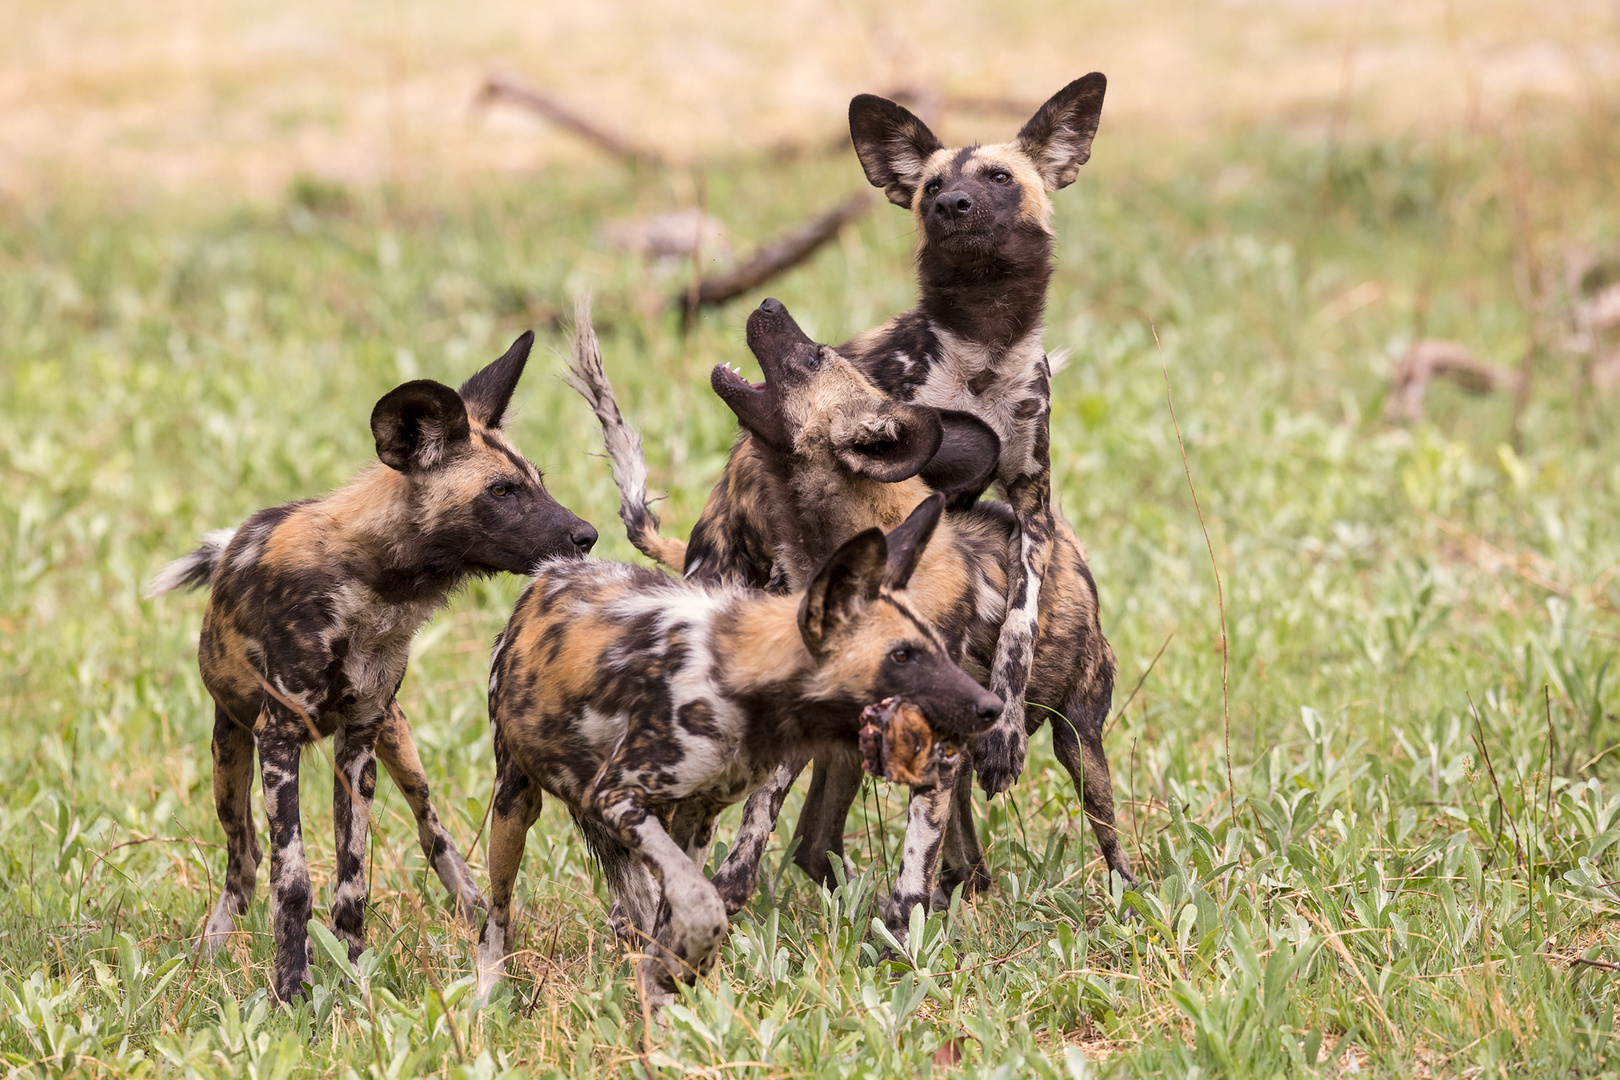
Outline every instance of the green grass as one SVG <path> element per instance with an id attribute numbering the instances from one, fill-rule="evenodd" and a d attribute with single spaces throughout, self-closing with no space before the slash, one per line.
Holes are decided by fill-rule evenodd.
<path id="1" fill-rule="evenodd" d="M 1047 343 L 1075 350 L 1054 388 L 1053 453 L 1060 502 L 1089 546 L 1121 675 L 1116 705 L 1147 675 L 1106 739 L 1140 889 L 1112 890 L 1044 734 L 1011 798 L 981 808 L 995 891 L 914 928 L 906 959 L 879 966 L 871 897 L 897 858 L 903 793 L 871 785 L 850 824 L 860 878 L 828 897 L 771 854 L 763 893 L 734 928 L 719 971 L 646 1037 L 626 964 L 605 927 L 604 891 L 562 812 L 549 805 L 530 841 L 510 996 L 471 1008 L 469 935 L 451 925 L 398 792 L 380 783 L 372 861 L 371 951 L 355 972 L 320 956 L 313 1000 L 285 1013 L 265 1004 L 271 945 L 262 901 L 225 959 L 198 962 L 190 950 L 224 867 L 210 795 L 209 716 L 193 657 L 203 598 L 138 599 L 142 581 L 206 530 L 339 483 L 371 458 L 366 421 L 375 398 L 408 376 L 458 382 L 530 324 L 544 333 L 510 426 L 559 499 L 602 527 L 604 558 L 631 558 L 592 417 L 561 383 L 554 313 L 593 290 L 611 372 L 647 443 L 669 530 L 685 534 L 722 463 L 735 423 L 706 387 L 712 363 L 742 360 L 743 304 L 707 316 L 684 341 L 660 303 L 686 271 L 664 280 L 600 246 L 603 218 L 673 205 L 670 178 L 600 167 L 469 191 L 350 192 L 305 183 L 278 206 L 195 205 L 71 191 L 0 221 L 0 1058 L 19 1073 L 331 1076 L 696 1073 L 713 1077 L 903 1075 L 951 1070 L 986 1076 L 1173 1075 L 1594 1075 L 1611 1070 L 1620 897 L 1620 755 L 1591 760 L 1615 742 L 1620 628 L 1620 434 L 1593 418 L 1551 304 L 1517 451 L 1510 400 L 1432 388 L 1428 421 L 1408 431 L 1381 420 L 1392 359 L 1419 329 L 1516 365 L 1531 326 L 1513 268 L 1535 253 L 1556 285 L 1564 246 L 1616 246 L 1617 129 L 1596 119 L 1523 141 L 1518 174 L 1488 137 L 1337 146 L 1236 131 L 1196 146 L 1141 145 L 1116 131 L 1059 204 L 1060 249 Z M 473 585 L 422 632 L 402 694 L 447 823 L 464 846 L 478 833 L 493 773 L 483 708 L 487 647 L 522 583 L 510 578 Z M 770 286 L 815 335 L 836 340 L 909 306 L 911 228 L 885 205 L 806 267 Z M 858 185 L 853 158 L 802 163 L 726 162 L 705 171 L 707 202 L 740 237 L 761 236 Z M 1234 792 L 1227 791 L 1218 599 L 1169 414 L 1155 326 L 1224 586 Z M 317 882 L 332 869 L 328 766 L 314 751 L 305 757 L 305 822 Z"/>

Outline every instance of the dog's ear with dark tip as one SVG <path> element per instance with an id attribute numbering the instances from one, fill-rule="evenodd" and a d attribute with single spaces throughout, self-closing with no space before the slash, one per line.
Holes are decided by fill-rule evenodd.
<path id="1" fill-rule="evenodd" d="M 945 496 L 936 492 L 917 505 L 905 521 L 887 535 L 887 550 L 884 585 L 891 590 L 904 590 L 933 534 L 945 507 Z"/>
<path id="2" fill-rule="evenodd" d="M 812 656 L 820 657 L 825 654 L 829 638 L 858 618 L 878 595 L 884 578 L 887 549 L 884 534 L 876 527 L 858 534 L 839 547 L 817 571 L 809 585 L 799 607 L 798 620 L 801 636 Z"/>
<path id="3" fill-rule="evenodd" d="M 532 331 L 526 331 L 515 340 L 506 353 L 464 382 L 459 391 L 470 418 L 488 428 L 498 429 L 501 425 L 506 411 L 530 354 L 535 337 Z"/>
<path id="4" fill-rule="evenodd" d="M 379 459 L 394 470 L 406 473 L 430 470 L 447 460 L 470 442 L 470 426 L 466 407 L 457 391 L 436 381 L 423 379 L 405 383 L 386 394 L 375 406 L 370 421 Z"/>
<path id="5" fill-rule="evenodd" d="M 973 414 L 953 410 L 938 410 L 943 433 L 939 449 L 918 474 L 932 487 L 948 496 L 950 508 L 955 509 L 975 503 L 995 477 L 999 461 L 1000 441 L 995 431 Z"/>
<path id="6" fill-rule="evenodd" d="M 1016 140 L 1018 145 L 1034 162 L 1049 193 L 1060 189 L 1075 181 L 1079 168 L 1089 159 L 1092 143 L 1098 129 L 1106 86 L 1106 76 L 1093 72 L 1069 84 L 1047 101 L 1021 129 Z"/>
<path id="7" fill-rule="evenodd" d="M 914 477 L 938 453 L 942 432 L 937 410 L 891 402 L 879 410 L 858 420 L 835 444 L 834 453 L 843 464 L 854 472 L 881 483 L 897 483 Z"/>
<path id="8" fill-rule="evenodd" d="M 943 145 L 922 120 L 895 102 L 875 95 L 863 94 L 852 99 L 849 111 L 850 128 L 853 144 L 866 176 L 873 186 L 883 189 L 891 202 L 909 209 L 916 189 L 921 182 L 923 165 Z"/>

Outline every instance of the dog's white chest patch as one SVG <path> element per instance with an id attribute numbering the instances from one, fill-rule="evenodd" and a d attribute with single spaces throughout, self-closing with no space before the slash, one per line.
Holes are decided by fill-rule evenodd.
<path id="1" fill-rule="evenodd" d="M 989 425 L 1001 440 L 999 478 L 1005 483 L 1033 471 L 1034 445 L 1045 413 L 1042 387 L 1045 382 L 1045 354 L 1038 331 L 1002 352 L 938 331 L 940 354 L 913 400 L 920 404 L 970 413 Z"/>

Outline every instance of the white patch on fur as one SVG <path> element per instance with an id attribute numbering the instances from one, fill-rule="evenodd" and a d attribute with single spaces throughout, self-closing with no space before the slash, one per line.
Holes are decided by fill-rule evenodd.
<path id="1" fill-rule="evenodd" d="M 919 404 L 971 413 L 990 426 L 1002 441 L 998 478 L 1004 483 L 1033 471 L 1033 456 L 1039 420 L 1017 417 L 1017 408 L 1029 395 L 1028 386 L 1034 379 L 1047 355 L 1041 345 L 1042 329 L 1037 327 L 1007 350 L 999 352 L 960 338 L 941 328 L 935 328 L 941 351 L 913 400 Z M 978 395 L 971 390 L 968 384 L 988 371 L 995 373 L 994 381 Z"/>
<path id="2" fill-rule="evenodd" d="M 348 581 L 337 587 L 330 599 L 335 622 L 325 635 L 327 643 L 346 638 L 350 644 L 343 664 L 344 674 L 358 699 L 382 709 L 393 694 L 405 672 L 411 641 L 421 626 L 439 606 L 438 600 L 399 604 L 386 603 L 368 587 L 356 581 Z"/>
<path id="3" fill-rule="evenodd" d="M 205 534 L 199 547 L 192 552 L 165 565 L 150 581 L 143 595 L 149 600 L 182 587 L 199 570 L 206 568 L 211 576 L 220 559 L 236 533 L 236 529 L 218 529 Z"/>

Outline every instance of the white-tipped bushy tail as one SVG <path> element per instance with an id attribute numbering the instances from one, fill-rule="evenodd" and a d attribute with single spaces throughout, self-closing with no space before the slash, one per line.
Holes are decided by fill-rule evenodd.
<path id="1" fill-rule="evenodd" d="M 150 581 L 143 595 L 149 599 L 183 588 L 198 588 L 208 585 L 220 560 L 235 534 L 235 529 L 218 529 L 205 534 L 201 545 L 191 553 L 167 564 Z"/>
<path id="2" fill-rule="evenodd" d="M 566 380 L 590 404 L 602 427 L 611 470 L 620 493 L 620 516 L 631 542 L 647 556 L 677 573 L 683 572 L 687 543 L 659 535 L 659 519 L 649 506 L 646 492 L 647 470 L 640 434 L 627 425 L 618 407 L 604 369 L 599 344 L 591 322 L 589 299 L 580 299 L 576 305 L 572 356 Z"/>
<path id="3" fill-rule="evenodd" d="M 1072 349 L 1064 347 L 1048 351 L 1047 358 L 1051 376 L 1055 376 L 1067 367 L 1072 358 Z"/>

